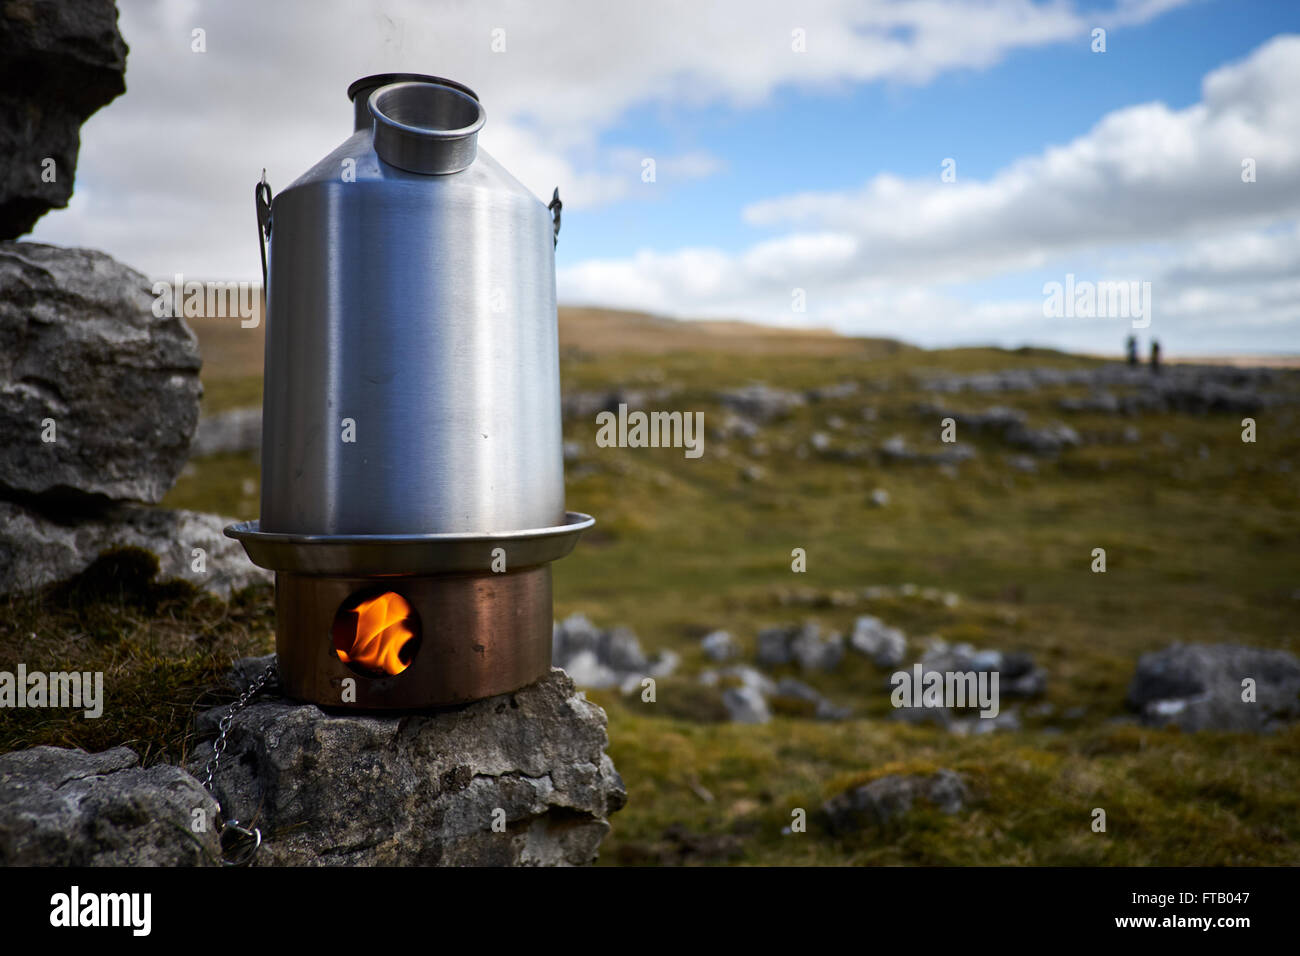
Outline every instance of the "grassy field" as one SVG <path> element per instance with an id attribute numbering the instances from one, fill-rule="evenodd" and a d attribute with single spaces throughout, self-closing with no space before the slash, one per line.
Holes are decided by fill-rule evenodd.
<path id="1" fill-rule="evenodd" d="M 757 381 L 792 390 L 856 381 L 857 394 L 809 404 L 763 429 L 759 456 L 751 440 L 708 440 L 698 461 L 675 449 L 597 449 L 594 421 L 567 424 L 565 437 L 583 448 L 568 470 L 568 506 L 597 516 L 598 525 L 555 570 L 557 617 L 580 611 L 602 626 L 629 625 L 648 650 L 675 648 L 684 658 L 677 676 L 660 681 L 654 704 L 613 691 L 589 693 L 609 712 L 612 755 L 630 795 L 602 849 L 601 863 L 1300 864 L 1300 727 L 1265 736 L 1151 730 L 1130 723 L 1122 701 L 1138 655 L 1176 642 L 1234 642 L 1296 651 L 1300 596 L 1300 436 L 1294 404 L 1258 413 L 1258 443 L 1243 444 L 1239 416 L 1151 414 L 1133 418 L 1057 410 L 1070 388 L 938 398 L 958 410 L 1013 404 L 1038 425 L 1061 419 L 1085 435 L 1087 443 L 1026 473 L 1008 465 L 1010 450 L 995 436 L 961 432 L 978 456 L 948 473 L 930 464 L 843 461 L 808 450 L 810 434 L 823 431 L 836 447 L 873 446 L 897 434 L 921 451 L 940 451 L 938 420 L 918 413 L 918 372 L 1089 365 L 1098 361 L 1044 351 L 917 350 L 892 343 L 803 334 L 757 336 L 732 325 L 681 333 L 646 317 L 630 317 L 625 341 L 593 313 L 566 315 L 563 355 L 564 389 L 672 388 L 661 408 L 704 411 L 706 427 L 724 420 L 715 391 Z M 720 723 L 716 693 L 698 685 L 701 635 L 725 627 L 751 651 L 758 628 L 810 619 L 846 633 L 860 613 L 876 614 L 917 641 L 927 635 L 1004 650 L 1028 650 L 1051 674 L 1045 706 L 1024 708 L 1024 730 L 967 737 L 890 720 L 885 673 L 852 653 L 835 673 L 803 678 L 855 715 L 836 724 L 783 715 L 763 727 Z M 140 583 L 137 570 L 107 564 L 102 587 L 52 616 L 43 601 L 11 602 L 8 630 L 42 641 L 48 660 L 104 661 L 132 718 L 115 724 L 17 714 L 0 736 L 0 750 L 43 741 L 97 747 L 128 740 L 154 759 L 174 759 L 187 746 L 189 712 L 233 656 L 270 649 L 269 592 L 249 594 L 233 605 Z M 819 811 L 824 800 L 848 786 L 886 774 L 939 768 L 961 770 L 973 786 L 972 806 L 953 817 L 921 810 L 889 828 L 832 837 Z M 254 518 L 257 469 L 250 455 L 195 461 L 164 504 Z M 246 338 L 221 345 L 205 334 L 205 412 L 257 402 L 261 385 L 252 333 L 229 330 Z M 871 584 L 912 587 L 869 602 L 861 592 Z M 807 833 L 785 833 L 796 807 L 808 811 Z M 1092 548 L 1106 549 L 1107 573 L 1090 572 Z M 924 597 L 929 587 L 958 595 L 955 607 Z M 1092 810 L 1107 810 L 1108 832 L 1091 832 Z M 791 572 L 793 548 L 807 551 L 807 572 Z M 877 487 L 890 493 L 888 507 L 871 506 Z M 1137 442 L 1119 438 L 1126 424 L 1140 429 Z"/>

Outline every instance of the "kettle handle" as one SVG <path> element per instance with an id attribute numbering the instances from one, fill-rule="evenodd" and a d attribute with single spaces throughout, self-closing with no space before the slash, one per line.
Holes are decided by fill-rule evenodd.
<path id="1" fill-rule="evenodd" d="M 267 242 L 270 238 L 271 228 L 271 210 L 272 198 L 271 191 L 266 179 L 266 171 L 264 167 L 261 180 L 255 186 L 255 200 L 258 228 L 258 238 L 263 279 L 263 298 L 267 293 L 268 272 L 267 267 Z"/>
<path id="2" fill-rule="evenodd" d="M 553 222 L 553 230 L 554 246 L 558 246 L 558 236 L 561 226 L 561 212 L 563 204 L 560 199 L 558 187 L 556 187 L 553 194 L 553 198 L 547 208 L 551 211 Z"/>

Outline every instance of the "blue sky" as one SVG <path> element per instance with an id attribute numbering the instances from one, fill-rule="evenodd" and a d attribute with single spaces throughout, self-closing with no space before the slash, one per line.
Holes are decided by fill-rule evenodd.
<path id="1" fill-rule="evenodd" d="M 539 4 L 508 0 L 391 0 L 362 7 L 340 0 L 267 4 L 246 0 L 124 0 L 120 23 L 129 45 L 127 93 L 86 123 L 73 203 L 41 220 L 33 239 L 105 249 L 152 276 L 253 279 L 259 270 L 247 198 L 262 166 L 280 189 L 332 149 L 351 129 L 343 90 L 357 75 L 390 70 L 432 71 L 476 88 L 489 116 L 479 142 L 542 198 L 558 185 L 567 204 L 557 261 L 560 302 L 642 310 L 686 318 L 723 317 L 902 338 L 922 345 L 1035 344 L 1113 353 L 1129 330 L 1125 317 L 1070 318 L 1044 316 L 1044 285 L 1072 274 L 1082 281 L 1150 282 L 1150 329 L 1169 354 L 1300 351 L 1300 3 L 1257 0 L 743 0 L 641 4 L 578 0 Z M 1106 28 L 1106 52 L 1093 53 L 1091 31 Z M 946 158 L 956 160 L 956 182 L 939 179 Z M 1241 163 L 1257 164 L 1257 181 L 1242 183 Z M 654 183 L 641 180 L 646 158 L 657 163 Z M 191 49 L 194 30 L 205 31 L 206 50 Z"/>
<path id="2" fill-rule="evenodd" d="M 1105 55 L 1091 53 L 1089 42 L 1064 42 L 1012 53 L 992 68 L 954 70 L 923 86 L 890 81 L 837 85 L 821 92 L 784 84 L 766 102 L 749 108 L 634 106 L 601 136 L 605 147 L 648 150 L 648 155 L 673 155 L 704 150 L 721 160 L 719 174 L 679 184 L 662 182 L 597 210 L 572 212 L 559 262 L 564 265 L 592 257 L 633 254 L 640 248 L 674 249 L 691 237 L 733 252 L 780 230 L 746 227 L 740 211 L 754 199 L 802 190 L 852 188 L 880 171 L 911 177 L 938 176 L 942 158 L 957 158 L 960 175 L 987 177 L 1016 158 L 1081 135 L 1106 112 L 1154 99 L 1180 109 L 1198 101 L 1202 77 L 1215 67 L 1242 57 L 1278 33 L 1300 32 L 1300 3 L 1287 0 L 1219 0 L 1192 4 L 1146 23 L 1109 34 Z M 1110 4 L 1079 4 L 1082 10 L 1108 8 Z"/>

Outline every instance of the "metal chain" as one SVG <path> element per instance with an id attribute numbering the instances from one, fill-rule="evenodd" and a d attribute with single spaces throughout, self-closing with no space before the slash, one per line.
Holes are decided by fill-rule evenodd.
<path id="1" fill-rule="evenodd" d="M 272 663 L 262 671 L 230 706 L 218 724 L 219 734 L 213 746 L 213 752 L 205 767 L 206 775 L 202 786 L 215 797 L 213 790 L 214 779 L 218 771 L 221 758 L 227 746 L 229 732 L 235 715 L 243 709 L 277 674 L 276 664 Z M 223 839 L 223 864 L 229 866 L 244 866 L 251 862 L 262 842 L 262 836 L 259 827 L 245 827 L 237 818 L 220 822 L 218 832 L 223 838 L 228 830 L 237 836 L 246 844 L 241 850 L 230 857 L 226 857 L 226 845 Z"/>

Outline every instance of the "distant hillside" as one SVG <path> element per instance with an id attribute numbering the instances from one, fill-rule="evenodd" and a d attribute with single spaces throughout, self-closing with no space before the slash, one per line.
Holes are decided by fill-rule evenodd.
<path id="1" fill-rule="evenodd" d="M 815 356 L 836 356 L 857 354 L 886 355 L 913 348 L 893 340 L 844 337 L 824 329 L 792 329 L 771 327 L 739 321 L 682 321 L 641 313 L 583 307 L 559 307 L 560 349 L 566 354 L 604 355 L 617 353 L 664 354 L 675 352 L 721 351 L 747 355 L 780 354 Z M 239 378 L 261 374 L 264 345 L 264 325 L 245 330 L 235 318 L 190 318 L 186 320 L 199 337 L 205 365 L 204 380 Z"/>
<path id="2" fill-rule="evenodd" d="M 704 320 L 677 320 L 643 313 L 584 307 L 560 307 L 559 312 L 561 349 L 591 354 L 626 352 L 654 354 L 682 351 L 726 351 L 752 355 L 774 353 L 809 355 L 843 355 L 869 351 L 874 354 L 887 354 L 909 347 L 892 340 L 848 338 L 824 329 L 799 329 L 781 328 L 740 321 Z"/>

